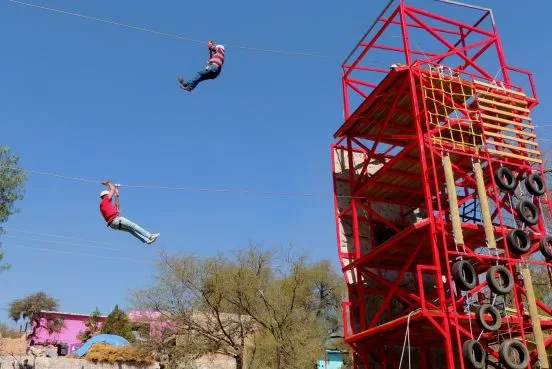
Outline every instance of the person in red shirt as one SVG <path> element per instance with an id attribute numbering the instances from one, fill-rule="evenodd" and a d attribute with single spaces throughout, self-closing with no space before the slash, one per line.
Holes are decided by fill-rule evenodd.
<path id="1" fill-rule="evenodd" d="M 199 83 L 205 80 L 213 79 L 217 78 L 221 71 L 224 63 L 225 49 L 223 45 L 217 45 L 212 41 L 208 41 L 209 59 L 206 66 L 203 70 L 199 71 L 197 75 L 190 81 L 185 81 L 181 76 L 178 79 L 181 85 L 180 88 L 188 91 L 192 91 L 197 85 Z"/>
<path id="2" fill-rule="evenodd" d="M 100 207 L 101 213 L 110 228 L 128 232 L 146 244 L 151 244 L 159 237 L 160 233 L 153 234 L 142 228 L 140 226 L 124 217 L 120 216 L 119 212 L 116 207 L 112 203 L 112 198 L 117 190 L 115 186 L 109 181 L 101 182 L 109 187 L 109 191 L 103 190 L 100 195 L 101 198 Z"/>

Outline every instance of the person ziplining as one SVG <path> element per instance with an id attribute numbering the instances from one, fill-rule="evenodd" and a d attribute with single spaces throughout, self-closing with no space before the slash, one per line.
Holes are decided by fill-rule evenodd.
<path id="1" fill-rule="evenodd" d="M 147 244 L 151 244 L 159 237 L 160 233 L 155 233 L 153 234 L 142 228 L 140 226 L 124 217 L 120 216 L 119 211 L 119 195 L 117 186 L 113 184 L 108 180 L 101 183 L 109 187 L 109 191 L 105 190 L 100 193 L 101 200 L 100 205 L 100 210 L 102 215 L 110 228 L 125 231 L 131 234 L 137 238 L 142 242 Z M 115 206 L 112 204 L 112 199 L 115 194 L 116 200 Z"/>
<path id="2" fill-rule="evenodd" d="M 187 91 L 192 91 L 199 83 L 203 81 L 217 78 L 221 71 L 224 61 L 225 49 L 223 45 L 218 45 L 209 39 L 208 43 L 209 55 L 209 59 L 205 68 L 198 72 L 196 76 L 189 81 L 185 81 L 183 77 L 179 77 L 178 80 L 180 84 L 180 88 Z"/>

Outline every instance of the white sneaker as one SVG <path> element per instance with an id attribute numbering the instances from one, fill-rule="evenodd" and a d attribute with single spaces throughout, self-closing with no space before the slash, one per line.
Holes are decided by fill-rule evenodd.
<path id="1" fill-rule="evenodd" d="M 154 233 L 156 234 L 152 234 L 149 239 L 146 243 L 149 244 L 151 244 L 159 237 L 160 233 Z"/>

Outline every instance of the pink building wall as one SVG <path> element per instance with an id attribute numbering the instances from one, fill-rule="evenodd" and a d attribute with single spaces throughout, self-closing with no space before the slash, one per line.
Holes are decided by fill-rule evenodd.
<path id="1" fill-rule="evenodd" d="M 85 331 L 86 328 L 85 323 L 89 315 L 72 313 L 54 312 L 44 312 L 45 315 L 51 318 L 57 319 L 58 318 L 64 320 L 64 326 L 60 332 L 49 333 L 47 328 L 47 318 L 45 317 L 41 318 L 38 327 L 33 324 L 34 334 L 31 338 L 29 336 L 30 344 L 41 345 L 64 343 L 68 345 L 69 352 L 73 351 L 83 343 L 78 337 L 81 332 Z M 101 326 L 104 322 L 107 316 L 100 316 L 98 320 Z"/>
<path id="2" fill-rule="evenodd" d="M 41 319 L 38 327 L 33 324 L 34 334 L 29 340 L 31 345 L 46 345 L 64 343 L 68 345 L 68 351 L 72 352 L 80 346 L 82 342 L 78 337 L 80 333 L 86 330 L 85 323 L 89 315 L 83 314 L 60 312 L 42 312 L 45 316 Z M 160 314 L 155 312 L 144 312 L 132 311 L 128 313 L 129 321 L 139 323 L 146 323 L 150 325 L 150 337 L 161 337 L 162 331 L 167 328 L 169 324 L 160 319 Z M 64 323 L 62 330 L 58 332 L 49 333 L 47 328 L 47 318 L 54 319 L 63 319 Z M 100 316 L 98 319 L 100 327 L 105 322 L 106 316 Z"/>

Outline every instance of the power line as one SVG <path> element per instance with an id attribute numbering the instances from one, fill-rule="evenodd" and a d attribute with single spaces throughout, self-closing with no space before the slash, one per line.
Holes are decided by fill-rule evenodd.
<path id="1" fill-rule="evenodd" d="M 132 25 L 105 19 L 85 15 L 54 8 L 39 5 L 16 0 L 7 0 L 7 1 L 30 7 L 36 8 L 48 11 L 72 16 L 94 21 L 113 25 L 138 31 L 151 33 L 156 35 L 174 38 L 189 42 L 200 43 L 204 44 L 207 41 L 192 38 L 176 34 L 159 31 L 139 26 Z M 314 57 L 328 59 L 339 59 L 337 57 L 305 52 L 298 52 L 272 49 L 260 48 L 238 45 L 225 44 L 226 47 L 247 50 L 247 51 L 262 52 L 299 56 Z"/>
<path id="2" fill-rule="evenodd" d="M 130 262 L 134 263 L 138 262 L 143 263 L 151 263 L 151 260 L 147 260 L 135 259 L 113 256 L 105 256 L 94 254 L 63 250 L 47 248 L 41 248 L 24 245 L 8 243 L 6 246 L 37 251 L 52 252 L 82 256 L 89 257 L 94 257 L 103 259 Z"/>
<path id="3" fill-rule="evenodd" d="M 72 237 L 47 233 L 34 232 L 30 231 L 21 230 L 16 228 L 8 227 L 1 227 L 9 232 L 13 232 L 27 234 L 31 235 L 42 236 L 58 238 L 76 241 L 93 243 L 109 245 L 115 245 L 114 243 L 105 241 L 90 240 Z"/>
<path id="4" fill-rule="evenodd" d="M 13 238 L 20 239 L 28 241 L 32 241 L 40 243 L 50 243 L 60 245 L 66 245 L 70 246 L 79 247 L 99 249 L 117 251 L 124 251 L 123 249 L 119 248 L 110 247 L 93 245 L 87 244 L 79 244 L 73 243 L 54 240 L 51 240 L 18 236 L 9 235 L 9 234 L 7 235 L 3 235 L 3 237 Z"/>

